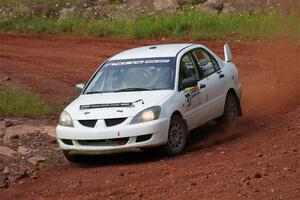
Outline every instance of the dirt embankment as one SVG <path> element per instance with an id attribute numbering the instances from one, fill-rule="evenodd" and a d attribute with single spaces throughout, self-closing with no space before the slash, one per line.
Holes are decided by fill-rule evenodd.
<path id="1" fill-rule="evenodd" d="M 94 162 L 83 165 L 65 164 L 57 169 L 48 171 L 38 179 L 24 178 L 25 182 L 0 191 L 1 197 L 8 198 L 38 198 L 117 199 L 239 199 L 245 198 L 254 199 L 300 199 L 300 151 L 299 147 L 300 137 L 300 86 L 299 82 L 300 70 L 300 43 L 282 40 L 278 41 L 231 43 L 234 54 L 234 60 L 239 68 L 242 81 L 244 86 L 242 104 L 244 111 L 244 116 L 238 128 L 229 132 L 225 132 L 215 125 L 210 125 L 193 131 L 194 144 L 184 155 L 173 158 L 160 157 L 156 154 L 151 152 L 100 157 L 93 158 Z M 85 38 L 68 38 L 53 36 L 43 36 L 11 34 L 0 33 L 0 78 L 9 76 L 12 82 L 24 86 L 40 94 L 50 102 L 59 101 L 76 95 L 73 86 L 79 82 L 85 82 L 102 61 L 114 54 L 126 49 L 147 44 L 162 43 L 155 41 L 137 41 Z M 222 57 L 222 42 L 201 42 L 213 50 Z"/>

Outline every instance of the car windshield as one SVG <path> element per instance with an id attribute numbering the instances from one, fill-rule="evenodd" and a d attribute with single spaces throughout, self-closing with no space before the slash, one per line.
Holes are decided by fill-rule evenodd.
<path id="1" fill-rule="evenodd" d="M 175 58 L 159 58 L 151 59 L 145 58 L 145 59 L 109 61 L 104 64 L 98 71 L 94 76 L 87 87 L 84 93 L 87 94 L 91 94 L 109 92 L 124 92 L 133 91 L 156 90 L 166 90 L 173 89 L 174 85 L 175 71 Z"/>

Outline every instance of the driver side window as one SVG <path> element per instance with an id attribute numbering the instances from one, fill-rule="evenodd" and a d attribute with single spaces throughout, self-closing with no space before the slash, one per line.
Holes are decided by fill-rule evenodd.
<path id="1" fill-rule="evenodd" d="M 183 90 L 184 88 L 185 83 L 192 81 L 198 81 L 200 78 L 199 72 L 192 56 L 189 52 L 188 54 L 184 55 L 181 60 L 180 62 L 179 75 L 179 91 Z"/>

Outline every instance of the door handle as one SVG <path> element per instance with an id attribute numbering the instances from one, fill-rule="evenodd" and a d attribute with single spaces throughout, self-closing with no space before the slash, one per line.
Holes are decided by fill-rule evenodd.
<path id="1" fill-rule="evenodd" d="M 200 89 L 202 89 L 206 87 L 206 84 L 200 84 Z"/>
<path id="2" fill-rule="evenodd" d="M 219 74 L 219 78 L 221 79 L 225 77 L 225 74 Z"/>

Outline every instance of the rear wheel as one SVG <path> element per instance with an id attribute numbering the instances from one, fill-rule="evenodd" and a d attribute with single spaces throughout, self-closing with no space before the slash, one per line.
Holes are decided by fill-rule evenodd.
<path id="1" fill-rule="evenodd" d="M 63 153 L 66 159 L 71 162 L 74 163 L 79 163 L 84 161 L 84 157 L 82 155 L 78 155 L 70 154 L 70 151 L 66 150 L 63 150 Z"/>
<path id="2" fill-rule="evenodd" d="M 239 114 L 239 105 L 234 95 L 230 93 L 228 93 L 226 98 L 224 110 L 223 116 L 220 119 L 221 122 L 228 125 L 233 126 L 234 126 L 237 118 Z"/>
<path id="3" fill-rule="evenodd" d="M 167 143 L 163 148 L 163 152 L 165 155 L 172 156 L 177 155 L 183 152 L 186 146 L 188 137 L 188 131 L 186 125 L 184 121 L 180 116 L 174 115 L 171 119 L 170 124 Z"/>

